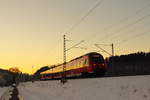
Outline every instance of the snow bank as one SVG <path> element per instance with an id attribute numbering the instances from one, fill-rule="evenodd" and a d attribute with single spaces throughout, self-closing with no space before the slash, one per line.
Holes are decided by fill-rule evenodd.
<path id="1" fill-rule="evenodd" d="M 70 80 L 65 84 L 63 85 L 59 82 L 61 81 L 47 81 L 31 83 L 29 82 L 20 84 L 18 88 L 19 88 L 20 96 L 23 100 L 150 100 L 150 76 L 131 76 L 129 77 L 116 77 L 88 79 L 84 79 Z"/>
<path id="2" fill-rule="evenodd" d="M 7 91 L 8 87 L 0 87 L 0 97 Z"/>
<path id="3" fill-rule="evenodd" d="M 0 100 L 9 100 L 9 99 L 11 96 L 11 91 L 14 89 L 11 87 L 3 87 L 5 88 L 0 88 Z"/>

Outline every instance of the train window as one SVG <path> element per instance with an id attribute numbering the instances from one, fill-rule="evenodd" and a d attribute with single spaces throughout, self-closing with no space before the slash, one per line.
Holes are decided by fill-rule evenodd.
<path id="1" fill-rule="evenodd" d="M 82 59 L 81 62 L 81 67 L 84 67 L 85 65 L 85 59 Z"/>
<path id="2" fill-rule="evenodd" d="M 103 57 L 102 57 L 98 55 L 95 55 L 91 57 L 92 62 L 97 63 L 103 63 L 104 61 Z"/>
<path id="3" fill-rule="evenodd" d="M 87 65 L 87 60 L 84 60 L 84 65 Z"/>
<path id="4" fill-rule="evenodd" d="M 92 57 L 100 57 L 100 55 L 92 55 Z"/>
<path id="5" fill-rule="evenodd" d="M 80 61 L 78 61 L 78 66 L 77 66 L 79 69 L 80 65 Z"/>

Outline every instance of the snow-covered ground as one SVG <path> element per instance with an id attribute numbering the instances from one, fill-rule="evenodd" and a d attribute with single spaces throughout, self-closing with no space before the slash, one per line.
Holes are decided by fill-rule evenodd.
<path id="1" fill-rule="evenodd" d="M 11 87 L 2 87 L 4 88 L 0 87 L 0 100 L 9 100 L 10 96 L 11 98 L 10 93 L 11 93 L 10 90 L 11 92 L 13 88 Z"/>
<path id="2" fill-rule="evenodd" d="M 8 89 L 8 87 L 0 87 L 0 98 Z"/>
<path id="3" fill-rule="evenodd" d="M 139 76 L 119 77 L 113 77 L 103 78 L 87 79 L 83 79 L 69 80 L 68 83 L 64 84 L 64 85 L 59 82 L 61 81 L 49 81 L 35 82 L 33 83 L 29 82 L 25 83 L 21 83 L 18 88 L 19 88 L 19 91 L 21 100 L 150 100 L 150 76 L 148 75 L 146 76 Z"/>

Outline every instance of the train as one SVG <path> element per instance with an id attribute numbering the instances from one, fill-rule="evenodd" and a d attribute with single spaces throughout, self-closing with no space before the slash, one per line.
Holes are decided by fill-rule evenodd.
<path id="1" fill-rule="evenodd" d="M 42 80 L 53 79 L 57 79 L 62 78 L 65 74 L 65 77 L 69 78 L 73 77 L 90 76 L 104 76 L 107 69 L 107 66 L 104 59 L 102 55 L 96 52 L 91 52 L 89 53 L 88 53 L 82 56 L 76 58 L 70 61 L 65 63 L 65 71 L 64 68 L 64 63 L 62 64 L 55 65 L 50 67 L 49 69 L 45 71 L 40 73 L 41 77 Z"/>

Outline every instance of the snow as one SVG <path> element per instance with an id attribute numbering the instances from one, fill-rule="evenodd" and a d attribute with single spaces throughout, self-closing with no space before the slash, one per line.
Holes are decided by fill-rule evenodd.
<path id="1" fill-rule="evenodd" d="M 11 87 L 4 87 L 2 88 L 1 86 L 0 91 L 0 100 L 9 100 L 9 99 L 11 96 L 11 91 L 14 89 Z"/>
<path id="2" fill-rule="evenodd" d="M 5 89 L 0 87 L 0 97 L 1 97 L 5 90 Z"/>
<path id="3" fill-rule="evenodd" d="M 0 97 L 3 95 L 8 88 L 9 87 L 0 87 Z"/>
<path id="4" fill-rule="evenodd" d="M 42 81 L 31 83 L 33 82 L 21 83 L 18 87 L 19 91 L 21 100 L 150 100 L 150 76 L 148 75 L 146 76 L 138 76 L 118 77 L 112 77 L 102 78 L 84 79 L 68 80 L 68 83 L 64 84 L 64 85 L 59 82 L 61 81 Z"/>

